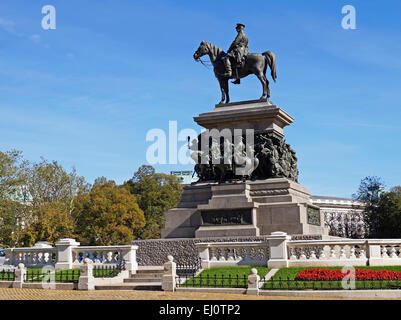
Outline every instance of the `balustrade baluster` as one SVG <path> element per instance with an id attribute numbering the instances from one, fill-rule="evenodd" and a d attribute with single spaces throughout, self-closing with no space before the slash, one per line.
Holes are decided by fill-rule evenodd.
<path id="1" fill-rule="evenodd" d="M 339 258 L 343 260 L 347 259 L 346 258 L 345 251 L 344 247 L 341 247 L 340 252 L 340 257 Z"/>
<path id="2" fill-rule="evenodd" d="M 329 248 L 330 246 L 330 259 L 336 259 L 335 248 L 334 250 L 334 245 L 330 245 Z"/>
<path id="3" fill-rule="evenodd" d="M 325 251 L 324 253 L 325 248 L 324 244 L 321 248 L 321 252 L 319 256 L 319 260 L 325 260 L 326 258 Z"/>
<path id="4" fill-rule="evenodd" d="M 297 258 L 295 252 L 295 248 L 293 247 L 291 247 L 289 248 L 290 252 L 290 260 L 297 260 Z"/>
<path id="5" fill-rule="evenodd" d="M 383 245 L 381 251 L 382 255 L 380 256 L 384 259 L 390 258 L 389 257 L 387 253 L 387 250 L 385 245 Z"/>
<path id="6" fill-rule="evenodd" d="M 348 258 L 352 259 L 356 259 L 355 251 L 355 247 L 351 247 L 350 252 L 350 257 Z"/>
<path id="7" fill-rule="evenodd" d="M 392 259 L 396 259 L 398 258 L 397 255 L 396 250 L 394 245 L 391 245 L 391 247 L 390 252 L 391 252 L 390 256 Z"/>

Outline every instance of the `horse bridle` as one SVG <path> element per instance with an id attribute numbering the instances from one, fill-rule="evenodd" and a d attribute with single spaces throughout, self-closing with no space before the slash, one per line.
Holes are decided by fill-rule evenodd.
<path id="1" fill-rule="evenodd" d="M 204 63 L 207 61 L 204 61 L 200 58 L 203 56 L 207 54 L 207 52 L 203 53 L 201 57 L 199 53 L 200 48 L 198 48 L 195 53 L 194 56 L 196 53 L 197 57 L 197 58 L 194 59 L 198 62 L 201 62 L 202 65 L 206 67 L 211 67 L 207 65 Z"/>

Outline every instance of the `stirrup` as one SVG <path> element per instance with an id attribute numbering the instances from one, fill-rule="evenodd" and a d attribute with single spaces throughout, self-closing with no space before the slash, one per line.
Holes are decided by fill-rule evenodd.
<path id="1" fill-rule="evenodd" d="M 240 84 L 240 79 L 236 79 L 237 80 L 231 82 L 234 84 Z"/>

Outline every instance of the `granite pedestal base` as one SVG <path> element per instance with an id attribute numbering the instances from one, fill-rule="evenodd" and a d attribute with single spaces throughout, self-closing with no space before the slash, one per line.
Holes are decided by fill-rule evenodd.
<path id="1" fill-rule="evenodd" d="M 169 210 L 165 215 L 165 227 L 162 231 L 162 238 L 193 238 L 237 236 L 259 236 L 268 235 L 276 231 L 282 231 L 288 234 L 315 235 L 328 235 L 328 228 L 324 227 L 323 214 L 320 214 L 319 208 L 311 203 L 309 190 L 299 184 L 285 178 L 275 178 L 263 180 L 232 183 L 202 183 L 184 187 L 182 199 L 177 208 Z"/>

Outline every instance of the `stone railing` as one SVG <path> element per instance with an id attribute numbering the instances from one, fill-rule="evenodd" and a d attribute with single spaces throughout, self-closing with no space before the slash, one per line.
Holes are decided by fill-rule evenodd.
<path id="1" fill-rule="evenodd" d="M 132 266 L 127 264 L 132 264 L 134 260 L 136 264 L 136 252 L 137 246 L 125 245 L 119 246 L 87 246 L 73 247 L 71 251 L 72 253 L 72 267 L 78 267 L 84 263 L 84 259 L 88 258 L 93 261 L 95 265 L 99 264 L 116 265 L 122 264 L 124 262 L 126 268 L 132 269 Z M 137 264 L 136 267 L 137 270 Z"/>
<path id="2" fill-rule="evenodd" d="M 4 250 L 6 255 L 5 258 L 4 265 L 17 266 L 22 262 L 25 266 L 32 267 L 42 267 L 46 265 L 50 265 L 54 266 L 57 261 L 57 248 L 52 247 L 49 243 L 43 242 L 37 242 L 34 247 L 16 248 L 9 248 Z"/>
<path id="3" fill-rule="evenodd" d="M 95 264 L 117 265 L 124 262 L 125 269 L 134 274 L 138 268 L 136 257 L 136 251 L 139 247 L 132 245 L 106 246 L 80 246 L 80 243 L 72 239 L 62 239 L 56 243 L 54 248 L 48 243 L 40 242 L 29 248 L 11 248 L 5 249 L 6 256 L 4 264 L 7 265 L 16 266 L 21 263 L 28 267 L 54 266 L 58 270 L 75 268 L 79 268 L 84 263 L 84 259 L 89 258 Z"/>
<path id="4" fill-rule="evenodd" d="M 200 243 L 196 244 L 202 264 L 202 269 L 219 266 L 251 265 L 257 265 L 266 266 L 269 259 L 269 244 L 266 242 L 218 242 L 214 243 Z"/>
<path id="5" fill-rule="evenodd" d="M 309 241 L 290 241 L 287 243 L 288 253 L 288 266 L 359 266 L 367 265 L 367 255 L 366 257 L 367 247 L 365 240 L 329 241 L 311 240 Z"/>
<path id="6" fill-rule="evenodd" d="M 273 232 L 265 241 L 237 243 L 231 242 L 200 243 L 196 245 L 201 259 L 203 269 L 218 266 L 246 265 L 250 266 L 257 265 L 264 265 L 272 268 L 306 266 L 374 266 L 401 265 L 401 239 L 361 239 L 355 240 L 351 239 L 337 240 L 291 240 L 291 237 L 282 232 Z"/>
<path id="7" fill-rule="evenodd" d="M 370 239 L 366 241 L 369 247 L 369 265 L 374 266 L 399 265 L 401 265 L 401 239 Z"/>

